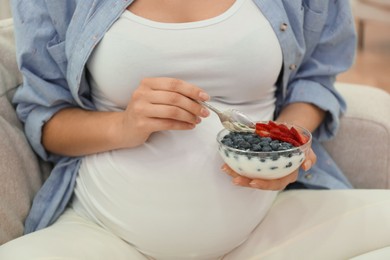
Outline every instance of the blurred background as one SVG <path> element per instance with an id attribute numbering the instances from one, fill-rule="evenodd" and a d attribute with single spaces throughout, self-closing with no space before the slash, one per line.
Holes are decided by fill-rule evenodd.
<path id="1" fill-rule="evenodd" d="M 352 68 L 338 77 L 338 81 L 367 85 L 383 89 L 390 93 L 390 0 L 350 0 L 355 18 L 357 32 L 359 37 L 358 48 L 355 62 Z"/>
<path id="2" fill-rule="evenodd" d="M 390 93 L 390 0 L 350 0 L 355 18 L 356 26 L 358 32 L 359 42 L 359 47 L 353 67 L 348 71 L 340 75 L 337 80 L 342 82 L 360 84 L 366 85 L 383 89 Z M 0 0 L 0 17 L 10 17 L 9 0 Z M 348 1 L 346 0 L 338 0 L 341 1 Z"/>

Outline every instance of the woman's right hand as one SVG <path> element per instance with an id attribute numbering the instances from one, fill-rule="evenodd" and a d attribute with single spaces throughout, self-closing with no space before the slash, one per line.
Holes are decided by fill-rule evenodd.
<path id="1" fill-rule="evenodd" d="M 117 112 L 91 111 L 76 107 L 65 108 L 56 113 L 49 121 L 44 124 L 42 135 L 42 142 L 46 150 L 59 155 L 70 156 L 82 156 L 117 149 L 136 147 L 144 143 L 153 132 L 168 130 L 185 130 L 194 128 L 196 124 L 200 122 L 200 117 L 207 117 L 209 112 L 194 100 L 206 101 L 210 97 L 200 88 L 181 80 L 169 78 L 149 78 L 142 81 L 131 97 L 125 111 Z"/>
<path id="2" fill-rule="evenodd" d="M 197 124 L 201 122 L 201 118 L 209 116 L 209 111 L 194 100 L 207 101 L 209 98 L 208 94 L 198 87 L 181 80 L 173 78 L 144 78 L 141 82 L 137 89 L 133 93 L 126 109 L 122 114 L 122 125 L 119 126 L 120 135 L 124 138 L 123 142 L 126 147 L 134 147 L 143 144 L 149 137 L 152 133 L 165 130 L 186 130 L 193 129 Z"/>

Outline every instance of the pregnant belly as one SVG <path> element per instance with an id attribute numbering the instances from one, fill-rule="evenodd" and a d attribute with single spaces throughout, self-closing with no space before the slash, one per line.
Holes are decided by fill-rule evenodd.
<path id="1" fill-rule="evenodd" d="M 220 169 L 222 161 L 217 153 L 214 141 L 203 137 L 203 142 L 196 138 L 188 138 L 195 133 L 187 132 L 167 132 L 159 136 L 155 136 L 144 146 L 134 149 L 113 151 L 90 156 L 83 159 L 79 173 L 75 193 L 76 200 L 86 215 L 139 249 L 143 253 L 159 259 L 211 259 L 222 255 L 244 241 L 254 228 L 261 220 L 276 196 L 276 192 L 255 190 L 232 185 L 230 177 L 222 173 Z M 194 145 L 202 145 L 203 149 L 193 149 Z M 182 145 L 186 139 L 187 145 Z M 216 134 L 212 133 L 212 140 Z"/>

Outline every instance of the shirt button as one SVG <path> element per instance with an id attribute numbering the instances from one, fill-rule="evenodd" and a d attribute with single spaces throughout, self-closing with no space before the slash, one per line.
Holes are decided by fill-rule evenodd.
<path id="1" fill-rule="evenodd" d="M 313 178 L 312 174 L 306 174 L 304 177 L 305 179 L 310 180 Z"/>
<path id="2" fill-rule="evenodd" d="M 284 32 L 285 31 L 286 31 L 288 27 L 287 23 L 282 23 L 280 26 L 280 30 Z"/>
<path id="3" fill-rule="evenodd" d="M 297 67 L 297 65 L 295 64 L 291 64 L 289 67 L 290 70 L 295 70 Z"/>

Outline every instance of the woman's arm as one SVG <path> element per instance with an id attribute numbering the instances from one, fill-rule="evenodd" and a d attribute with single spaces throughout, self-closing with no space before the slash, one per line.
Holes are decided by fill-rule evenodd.
<path id="1" fill-rule="evenodd" d="M 193 100 L 208 100 L 208 95 L 201 89 L 184 81 L 168 78 L 150 78 L 142 81 L 139 87 L 135 90 L 125 111 L 121 112 L 105 112 L 89 111 L 78 108 L 65 108 L 54 115 L 43 127 L 42 142 L 46 150 L 56 154 L 70 156 L 78 156 L 107 151 L 115 149 L 135 147 L 144 143 L 153 132 L 168 130 L 188 130 L 193 128 L 201 121 L 201 117 L 207 117 L 210 112 Z"/>
<path id="2" fill-rule="evenodd" d="M 325 111 L 312 104 L 308 103 L 296 102 L 298 103 L 292 103 L 286 106 L 281 112 L 276 120 L 276 121 L 281 122 L 285 122 L 294 124 L 303 127 L 307 129 L 311 132 L 314 132 L 317 128 L 323 121 L 325 117 Z"/>

